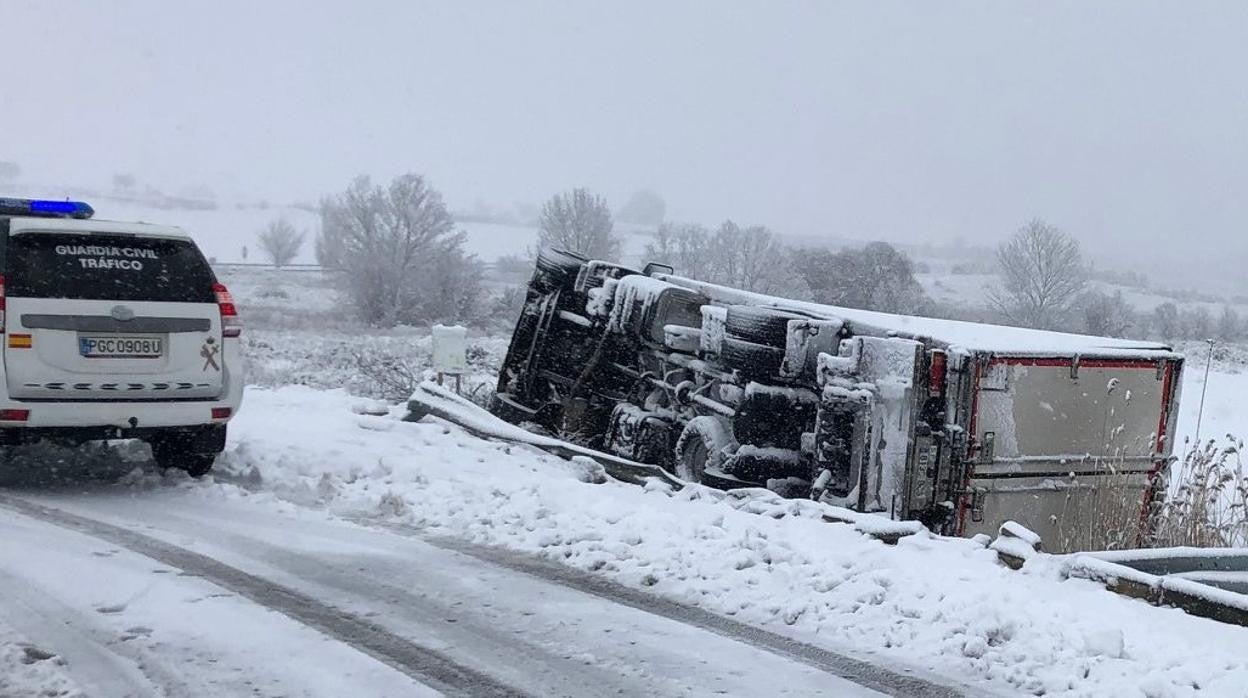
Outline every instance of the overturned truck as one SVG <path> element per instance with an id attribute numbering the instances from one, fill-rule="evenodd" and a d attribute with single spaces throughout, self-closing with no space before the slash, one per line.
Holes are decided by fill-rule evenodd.
<path id="1" fill-rule="evenodd" d="M 540 252 L 490 409 L 512 423 L 538 425 L 570 440 L 664 467 L 686 480 L 723 488 L 759 486 L 860 511 L 919 521 L 946 535 L 992 534 L 1008 519 L 1038 531 L 1051 549 L 1069 550 L 1134 546 L 1147 531 L 1148 515 L 1169 465 L 1183 359 L 1165 345 L 861 311 L 759 295 L 675 276 L 670 267 L 651 264 L 642 271 L 547 248 Z"/>

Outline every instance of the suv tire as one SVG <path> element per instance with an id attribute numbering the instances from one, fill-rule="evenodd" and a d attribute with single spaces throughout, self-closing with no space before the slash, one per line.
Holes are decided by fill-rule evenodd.
<path id="1" fill-rule="evenodd" d="M 218 454 L 214 453 L 188 453 L 178 451 L 176 447 L 166 443 L 152 444 L 152 451 L 154 460 L 161 469 L 177 468 L 186 471 L 192 478 L 200 478 L 211 470 Z"/>
<path id="2" fill-rule="evenodd" d="M 154 460 L 161 469 L 176 468 L 184 470 L 192 477 L 198 478 L 208 473 L 212 468 L 216 458 L 224 448 L 226 431 L 224 424 L 192 429 L 172 429 L 156 435 L 149 442 Z"/>

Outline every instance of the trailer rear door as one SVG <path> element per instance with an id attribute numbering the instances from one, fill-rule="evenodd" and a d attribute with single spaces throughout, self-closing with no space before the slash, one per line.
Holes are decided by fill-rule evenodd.
<path id="1" fill-rule="evenodd" d="M 993 533 L 1005 520 L 1016 520 L 1041 534 L 1050 549 L 1104 547 L 1135 536 L 1138 529 L 1140 508 L 1149 477 L 1169 456 L 1168 434 L 1177 383 L 1178 361 L 1174 359 L 1080 359 L 995 356 L 977 368 L 971 431 L 974 441 L 970 487 L 961 504 L 960 518 L 964 534 Z"/>

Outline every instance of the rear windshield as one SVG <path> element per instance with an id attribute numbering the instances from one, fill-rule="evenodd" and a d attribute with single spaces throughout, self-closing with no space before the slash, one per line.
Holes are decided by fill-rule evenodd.
<path id="1" fill-rule="evenodd" d="M 6 291 L 9 296 L 95 300 L 189 302 L 214 302 L 216 297 L 212 289 L 215 277 L 196 245 L 184 240 L 97 234 L 19 234 L 9 237 L 7 249 Z"/>

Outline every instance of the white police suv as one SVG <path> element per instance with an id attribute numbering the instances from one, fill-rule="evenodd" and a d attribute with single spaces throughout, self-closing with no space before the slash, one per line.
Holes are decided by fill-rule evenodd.
<path id="1" fill-rule="evenodd" d="M 225 444 L 226 424 L 241 404 L 240 322 L 234 303 L 193 241 L 177 227 L 92 220 L 93 208 L 81 202 L 0 198 L 0 329 L 4 358 L 0 366 L 0 444 L 12 445 L 45 439 L 74 443 L 106 439 L 138 438 L 149 443 L 156 463 L 164 467 L 179 467 L 197 477 L 209 471 Z"/>

